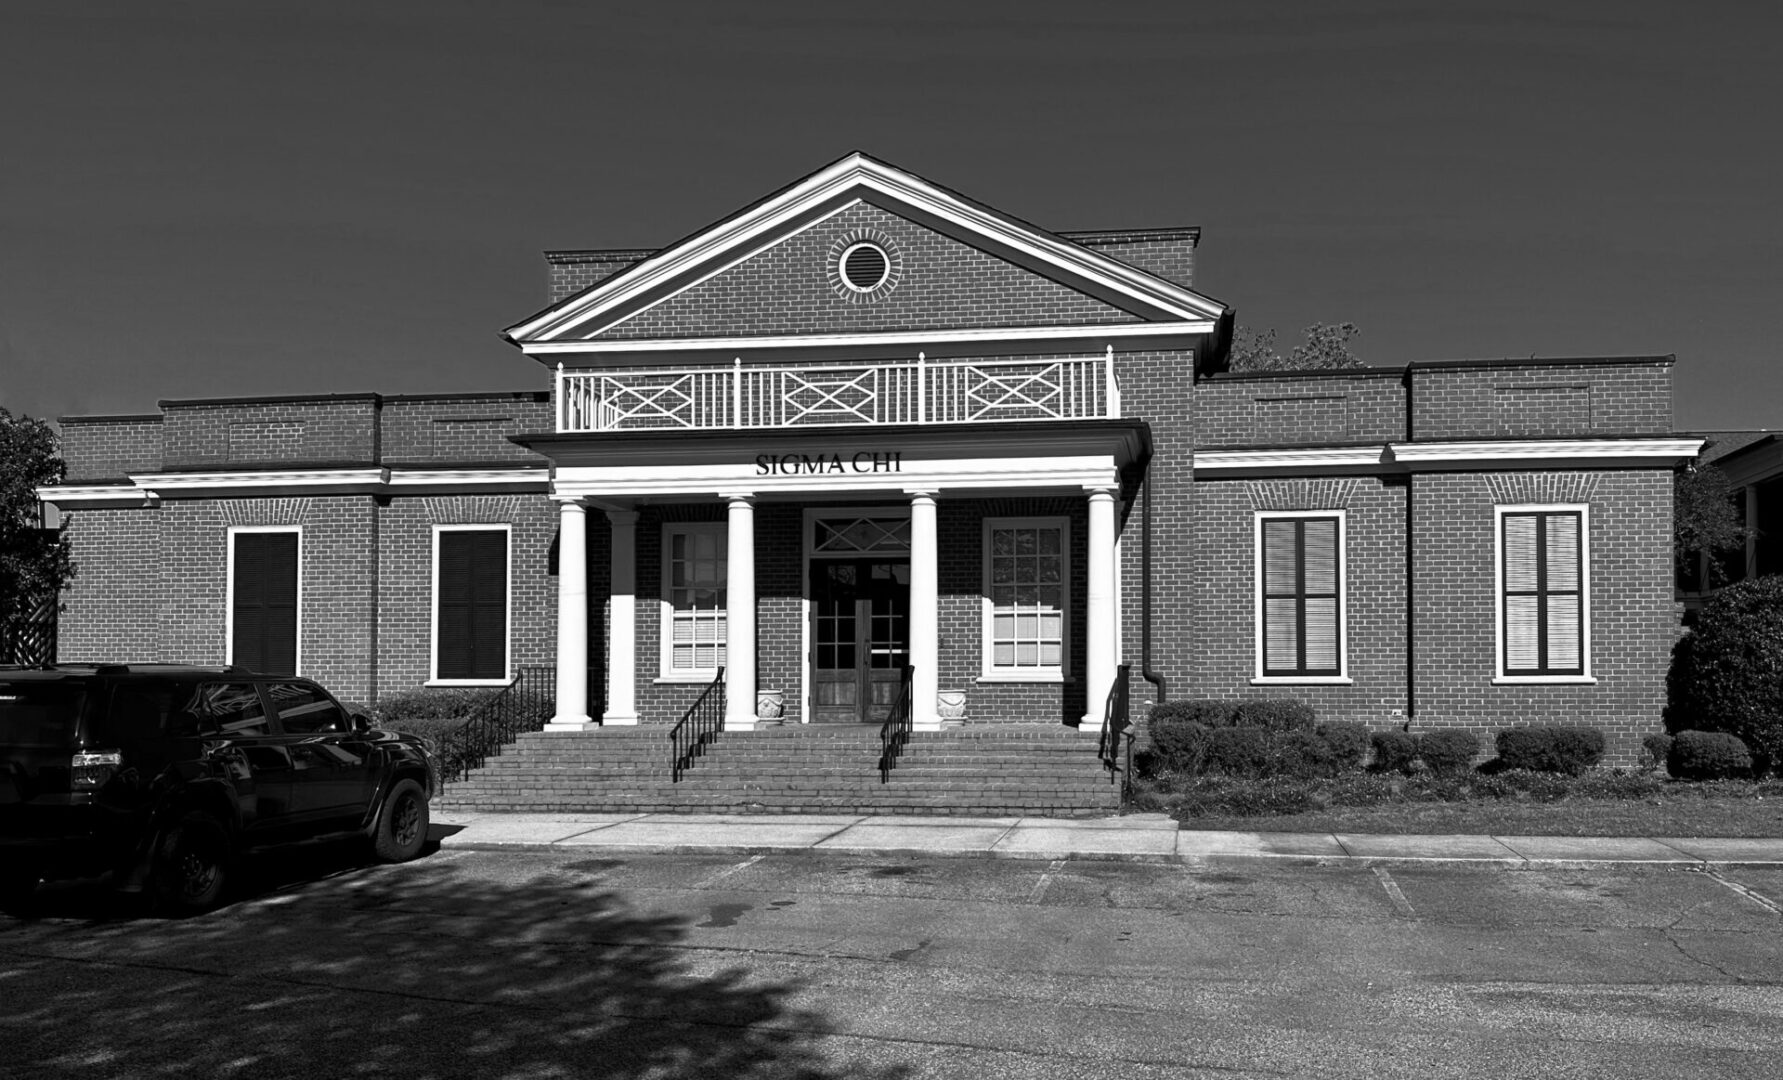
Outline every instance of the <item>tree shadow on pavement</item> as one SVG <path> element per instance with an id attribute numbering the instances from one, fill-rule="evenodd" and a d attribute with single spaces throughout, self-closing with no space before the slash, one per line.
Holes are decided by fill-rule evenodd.
<path id="1" fill-rule="evenodd" d="M 689 918 L 643 912 L 593 881 L 557 873 L 499 882 L 459 872 L 450 860 L 429 860 L 404 866 L 348 869 L 288 890 L 265 892 L 209 915 L 184 921 L 66 918 L 49 909 L 37 923 L 0 923 L 1 1070 L 11 1075 L 106 1077 L 173 1075 L 629 1078 L 687 1077 L 897 1080 L 907 1072 L 833 1060 L 822 1044 L 833 1027 L 822 1014 L 793 1003 L 800 986 L 712 963 L 716 954 L 689 940 Z"/>

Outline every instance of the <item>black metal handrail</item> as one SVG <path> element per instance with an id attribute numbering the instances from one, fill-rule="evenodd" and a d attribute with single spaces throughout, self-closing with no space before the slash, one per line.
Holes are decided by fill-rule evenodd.
<path id="1" fill-rule="evenodd" d="M 1130 789 L 1132 746 L 1131 722 L 1128 689 L 1130 666 L 1124 664 L 1117 667 L 1117 677 L 1105 703 L 1105 714 L 1098 744 L 1098 754 L 1113 784 L 1119 776 L 1124 800 Z"/>
<path id="2" fill-rule="evenodd" d="M 522 665 L 517 670 L 515 679 L 497 695 L 473 712 L 463 723 L 440 736 L 438 745 L 443 782 L 465 780 L 471 771 L 480 767 L 502 747 L 524 733 L 541 730 L 555 713 L 555 667 L 550 665 Z"/>
<path id="3" fill-rule="evenodd" d="M 720 667 L 711 683 L 670 731 L 672 780 L 679 782 L 694 760 L 703 754 L 706 746 L 715 740 L 723 729 L 725 713 L 724 668 Z"/>
<path id="4" fill-rule="evenodd" d="M 879 763 L 882 784 L 886 783 L 913 730 L 912 697 L 914 665 L 905 664 L 902 669 L 900 690 L 891 712 L 881 727 L 882 752 Z"/>

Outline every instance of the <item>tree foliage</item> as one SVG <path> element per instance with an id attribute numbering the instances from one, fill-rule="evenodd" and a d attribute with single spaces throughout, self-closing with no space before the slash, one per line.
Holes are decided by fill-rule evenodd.
<path id="1" fill-rule="evenodd" d="M 60 483 L 67 470 L 58 453 L 58 438 L 46 422 L 24 415 L 17 416 L 0 406 L 0 619 L 9 622 L 29 616 L 32 606 L 53 595 L 75 573 L 67 539 L 42 528 L 39 504 L 35 491 L 38 487 Z"/>
<path id="2" fill-rule="evenodd" d="M 1706 464 L 1677 473 L 1674 488 L 1674 553 L 1679 569 L 1688 575 L 1694 570 L 1701 556 L 1707 555 L 1707 580 L 1703 583 L 1709 590 L 1725 584 L 1728 576 L 1724 561 L 1716 557 L 1744 547 L 1748 532 L 1742 508 L 1733 502 L 1727 477 L 1719 468 Z"/>
<path id="3" fill-rule="evenodd" d="M 1284 355 L 1277 350 L 1275 329 L 1259 331 L 1241 325 L 1235 332 L 1229 359 L 1230 370 L 1235 371 L 1298 370 L 1333 370 L 1360 367 L 1364 363 L 1350 350 L 1350 342 L 1361 333 L 1354 324 L 1346 322 L 1339 324 L 1314 323 L 1303 330 L 1303 340 Z"/>
<path id="4" fill-rule="evenodd" d="M 1702 608 L 1696 628 L 1677 642 L 1667 682 L 1666 729 L 1674 734 L 1689 730 L 1722 732 L 1740 737 L 1755 754 L 1770 764 L 1783 765 L 1783 575 L 1773 575 L 1733 584 L 1712 595 Z"/>

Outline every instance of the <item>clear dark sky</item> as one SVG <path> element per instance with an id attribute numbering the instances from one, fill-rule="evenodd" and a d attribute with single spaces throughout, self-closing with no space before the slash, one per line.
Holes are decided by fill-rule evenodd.
<path id="1" fill-rule="evenodd" d="M 545 371 L 495 336 L 546 301 L 543 248 L 662 246 L 857 148 L 1052 230 L 1203 225 L 1198 287 L 1290 341 L 1312 321 L 1358 323 L 1358 350 L 1370 364 L 1459 357 L 1675 353 L 1679 428 L 1783 427 L 1783 365 L 1776 317 L 1783 303 L 1783 65 L 1775 56 L 1783 21 L 1775 4 L 1489 2 L 971 3 L 545 3 L 4 0 L 0 5 L 0 404 L 37 416 L 153 411 L 157 399 L 290 393 L 543 388 Z"/>

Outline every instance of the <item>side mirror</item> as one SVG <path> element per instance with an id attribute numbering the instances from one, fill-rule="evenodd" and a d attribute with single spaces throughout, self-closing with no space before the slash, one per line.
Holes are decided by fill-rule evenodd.
<path id="1" fill-rule="evenodd" d="M 351 716 L 351 723 L 353 732 L 365 732 L 371 730 L 372 725 L 370 718 L 364 713 L 355 712 Z"/>

